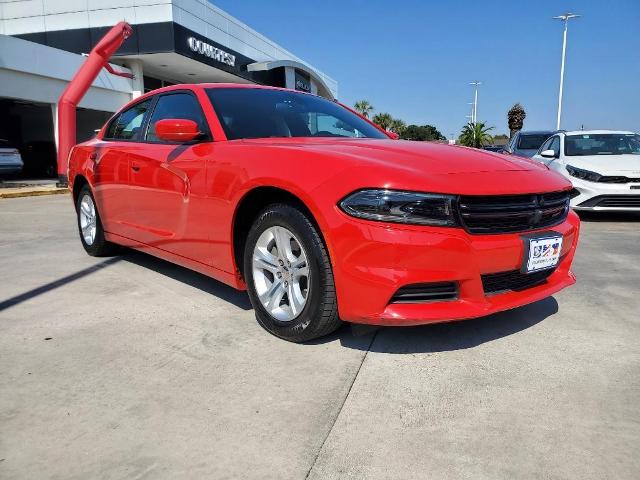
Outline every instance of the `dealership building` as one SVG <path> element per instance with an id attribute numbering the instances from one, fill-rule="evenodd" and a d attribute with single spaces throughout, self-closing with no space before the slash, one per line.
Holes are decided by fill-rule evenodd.
<path id="1" fill-rule="evenodd" d="M 133 27 L 133 33 L 111 59 L 114 69 L 133 74 L 133 79 L 113 75 L 103 70 L 78 106 L 77 136 L 79 141 L 89 138 L 113 112 L 130 100 L 149 90 L 178 83 L 227 82 L 279 86 L 313 93 L 332 99 L 337 98 L 337 82 L 308 63 L 205 0 L 23 0 L 14 0 L 0 4 L 0 138 L 16 146 L 23 155 L 37 157 L 36 169 L 55 158 L 57 106 L 58 98 L 91 49 L 112 26 L 124 19 Z"/>

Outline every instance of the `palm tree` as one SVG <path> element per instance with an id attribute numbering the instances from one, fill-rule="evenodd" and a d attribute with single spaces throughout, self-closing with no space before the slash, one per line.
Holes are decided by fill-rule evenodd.
<path id="1" fill-rule="evenodd" d="M 459 139 L 460 144 L 471 147 L 480 148 L 485 145 L 491 143 L 492 139 L 491 135 L 487 133 L 495 127 L 488 127 L 482 122 L 473 123 L 469 122 L 463 129 Z"/>
<path id="2" fill-rule="evenodd" d="M 373 117 L 372 121 L 380 127 L 385 130 L 389 130 L 394 119 L 389 113 L 378 113 Z"/>
<path id="3" fill-rule="evenodd" d="M 369 115 L 373 112 L 374 108 L 370 103 L 369 101 L 365 100 L 362 100 L 355 102 L 354 106 L 355 110 L 365 117 L 369 119 Z"/>
<path id="4" fill-rule="evenodd" d="M 526 117 L 526 113 L 524 109 L 520 103 L 515 103 L 508 112 L 507 116 L 509 129 L 510 129 L 510 139 L 518 131 L 522 129 L 524 120 Z"/>
<path id="5" fill-rule="evenodd" d="M 406 127 L 406 126 L 405 122 L 400 119 L 396 119 L 394 118 L 389 126 L 389 130 L 399 135 L 400 135 L 405 131 Z"/>

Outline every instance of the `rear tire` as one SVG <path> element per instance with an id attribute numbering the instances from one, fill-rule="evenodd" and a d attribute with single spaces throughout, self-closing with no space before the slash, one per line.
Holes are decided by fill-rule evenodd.
<path id="1" fill-rule="evenodd" d="M 284 204 L 274 204 L 262 211 L 253 224 L 248 235 L 244 253 L 244 272 L 249 295 L 257 320 L 261 326 L 274 335 L 292 342 L 302 342 L 328 335 L 341 325 L 337 309 L 337 300 L 331 264 L 325 245 L 316 228 L 305 213 L 295 207 Z"/>
<path id="2" fill-rule="evenodd" d="M 105 240 L 104 231 L 92 191 L 88 185 L 84 185 L 80 191 L 76 203 L 77 219 L 77 223 L 81 241 L 85 250 L 89 255 L 97 257 L 108 256 L 115 254 L 118 250 L 118 246 Z"/>

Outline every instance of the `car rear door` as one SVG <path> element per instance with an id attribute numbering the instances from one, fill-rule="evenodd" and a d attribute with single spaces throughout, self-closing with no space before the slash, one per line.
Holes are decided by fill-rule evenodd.
<path id="1" fill-rule="evenodd" d="M 129 183 L 130 171 L 128 155 L 130 149 L 136 145 L 142 138 L 142 129 L 148 111 L 151 105 L 151 99 L 140 102 L 128 108 L 113 119 L 109 125 L 102 140 L 95 143 L 95 149 L 91 156 L 95 163 L 94 168 L 94 192 L 98 206 L 98 209 L 105 231 L 130 238 L 131 230 L 127 224 L 129 213 Z"/>
<path id="2" fill-rule="evenodd" d="M 130 181 L 129 197 L 131 204 L 129 222 L 134 228 L 134 239 L 151 246 L 204 263 L 211 263 L 209 243 L 209 219 L 207 214 L 205 192 L 207 159 L 212 153 L 213 146 L 210 131 L 197 97 L 191 90 L 175 90 L 157 96 L 145 130 L 144 143 L 129 151 Z M 203 134 L 198 141 L 186 143 L 166 142 L 155 136 L 155 122 L 168 118 L 188 119 L 195 121 Z"/>

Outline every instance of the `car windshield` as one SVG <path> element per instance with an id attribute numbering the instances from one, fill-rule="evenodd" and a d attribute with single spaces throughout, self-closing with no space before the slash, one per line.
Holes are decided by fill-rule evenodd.
<path id="1" fill-rule="evenodd" d="M 537 134 L 522 134 L 520 135 L 517 148 L 524 150 L 538 150 L 545 140 L 547 140 L 552 134 L 550 131 L 549 133 Z"/>
<path id="2" fill-rule="evenodd" d="M 636 134 L 583 134 L 581 135 L 571 135 L 565 137 L 565 155 L 570 156 L 605 155 L 640 154 L 640 135 Z"/>
<path id="3" fill-rule="evenodd" d="M 388 137 L 376 128 L 355 114 L 334 102 L 312 95 L 280 90 L 253 88 L 212 88 L 206 90 L 221 122 L 226 135 L 229 140 L 249 138 L 298 137 L 342 137 L 383 139 Z"/>

